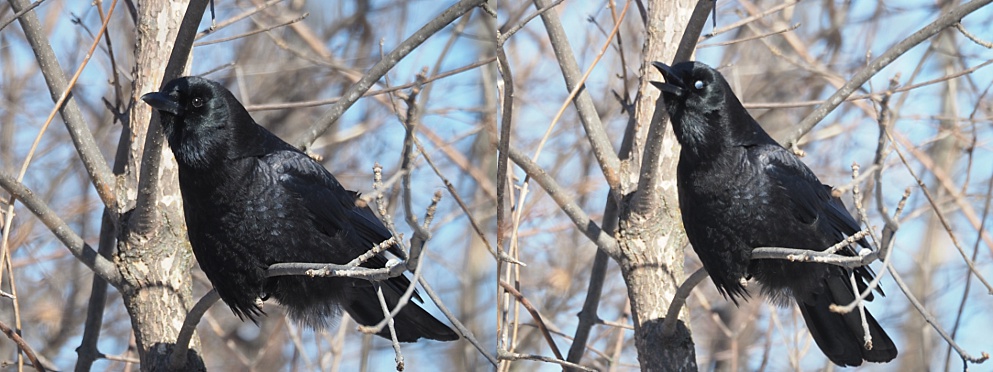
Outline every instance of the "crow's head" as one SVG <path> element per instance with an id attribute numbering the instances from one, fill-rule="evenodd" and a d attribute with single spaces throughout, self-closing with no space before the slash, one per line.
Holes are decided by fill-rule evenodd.
<path id="1" fill-rule="evenodd" d="M 725 114 L 729 94 L 733 100 L 733 94 L 721 74 L 703 63 L 697 62 L 684 62 L 671 66 L 658 62 L 652 63 L 661 73 L 666 82 L 651 82 L 661 91 L 678 140 L 684 146 L 692 146 L 716 139 Z"/>
<path id="2" fill-rule="evenodd" d="M 167 83 L 161 91 L 148 93 L 142 96 L 142 100 L 159 111 L 164 133 L 177 160 L 181 164 L 195 168 L 205 168 L 216 161 L 225 159 L 236 133 L 246 125 L 254 126 L 254 122 L 243 107 L 228 90 L 216 82 L 203 78 L 190 76 L 177 78 Z"/>
<path id="3" fill-rule="evenodd" d="M 666 82 L 651 82 L 654 86 L 660 89 L 678 141 L 683 146 L 694 152 L 700 153 L 716 146 L 743 145 L 766 142 L 771 140 L 743 107 L 722 75 L 716 70 L 702 63 L 695 62 L 683 62 L 670 66 L 657 62 L 652 63 L 661 73 Z"/>

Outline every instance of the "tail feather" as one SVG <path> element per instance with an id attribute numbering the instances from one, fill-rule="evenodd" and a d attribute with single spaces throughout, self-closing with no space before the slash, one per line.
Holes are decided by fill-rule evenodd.
<path id="1" fill-rule="evenodd" d="M 857 366 L 862 364 L 863 360 L 873 362 L 888 362 L 896 357 L 897 351 L 894 343 L 870 313 L 866 309 L 865 314 L 872 341 L 872 349 L 867 349 L 864 344 L 864 333 L 860 314 L 857 309 L 846 314 L 835 313 L 828 309 L 831 304 L 847 304 L 855 299 L 850 283 L 843 275 L 830 275 L 826 278 L 827 292 L 814 296 L 804 301 L 798 299 L 798 305 L 811 335 L 822 352 L 834 363 L 841 366 Z"/>
<path id="2" fill-rule="evenodd" d="M 421 338 L 425 338 L 442 341 L 451 341 L 459 339 L 458 334 L 415 303 L 410 300 L 394 317 L 394 326 L 398 340 L 402 342 L 414 342 Z M 351 300 L 344 308 L 359 324 L 370 326 L 375 325 L 384 319 L 383 311 L 374 287 L 370 285 L 363 285 L 356 288 Z M 382 286 L 385 300 L 391 310 L 396 306 L 401 294 L 390 286 Z M 376 335 L 389 339 L 390 334 L 387 326 Z"/>

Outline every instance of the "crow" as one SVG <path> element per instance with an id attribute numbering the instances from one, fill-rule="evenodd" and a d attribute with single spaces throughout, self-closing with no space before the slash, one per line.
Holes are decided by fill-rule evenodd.
<path id="1" fill-rule="evenodd" d="M 178 164 L 180 186 L 189 238 L 195 257 L 219 295 L 243 321 L 246 317 L 256 323 L 262 311 L 260 302 L 271 296 L 284 306 L 292 319 L 316 329 L 326 328 L 344 308 L 360 325 L 375 325 L 385 317 L 372 282 L 356 278 L 291 276 L 265 277 L 269 265 L 289 262 L 345 264 L 393 236 L 369 208 L 356 206 L 358 193 L 347 190 L 319 163 L 256 123 L 241 103 L 223 86 L 211 80 L 190 76 L 169 81 L 160 91 L 143 95 L 141 99 L 158 111 L 164 134 Z M 454 331 L 411 301 L 393 318 L 399 341 L 413 342 L 420 338 L 448 341 L 459 339 Z M 391 310 L 411 283 L 404 275 L 382 282 L 383 293 Z M 382 268 L 388 263 L 384 254 L 377 254 L 361 265 L 367 268 Z M 387 251 L 403 258 L 403 251 L 394 243 Z M 377 335 L 390 339 L 388 328 Z"/>
<path id="2" fill-rule="evenodd" d="M 867 310 L 865 314 L 872 340 L 871 348 L 864 346 L 862 320 L 858 310 L 842 314 L 829 311 L 830 304 L 848 304 L 855 299 L 850 278 L 854 273 L 860 292 L 865 290 L 874 273 L 867 267 L 851 269 L 826 264 L 793 262 L 776 259 L 750 259 L 755 247 L 784 247 L 821 251 L 860 231 L 859 225 L 838 198 L 833 196 L 831 187 L 823 184 L 799 158 L 773 140 L 747 112 L 719 72 L 700 62 L 684 62 L 671 66 L 654 62 L 666 82 L 651 82 L 660 90 L 678 142 L 682 145 L 677 168 L 677 184 L 682 221 L 688 239 L 720 293 L 734 301 L 749 296 L 742 280 L 754 277 L 762 286 L 762 292 L 781 306 L 796 303 L 816 344 L 831 361 L 840 366 L 859 366 L 863 361 L 888 362 L 897 356 L 897 347 Z M 848 246 L 837 252 L 842 255 L 857 256 L 854 247 Z M 857 244 L 872 249 L 863 238 Z"/>

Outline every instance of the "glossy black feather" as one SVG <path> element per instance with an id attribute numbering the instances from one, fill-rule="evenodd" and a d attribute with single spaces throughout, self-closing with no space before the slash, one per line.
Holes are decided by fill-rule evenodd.
<path id="1" fill-rule="evenodd" d="M 884 362 L 894 359 L 898 350 L 870 313 L 866 314 L 873 342 L 872 350 L 864 348 L 860 314 L 856 311 L 843 315 L 828 311 L 829 304 L 846 304 L 855 299 L 848 274 L 854 273 L 859 287 L 864 289 L 873 272 L 866 267 L 849 270 L 837 266 L 781 260 L 751 260 L 751 251 L 757 247 L 787 247 L 822 251 L 860 230 L 859 226 L 842 204 L 799 158 L 773 140 L 747 112 L 719 72 L 699 62 L 684 62 L 671 67 L 655 62 L 667 82 L 654 84 L 660 88 L 678 141 L 682 146 L 677 171 L 680 208 L 687 237 L 719 291 L 734 301 L 748 293 L 741 283 L 742 278 L 754 278 L 763 285 L 763 292 L 780 304 L 797 303 L 814 340 L 829 359 L 839 365 L 860 365 L 863 361 Z M 845 247 L 839 254 L 856 255 L 855 247 Z M 857 243 L 866 248 L 871 248 L 865 239 Z"/>
<path id="2" fill-rule="evenodd" d="M 258 125 L 229 91 L 215 82 L 197 77 L 184 77 L 168 82 L 160 92 L 146 94 L 141 98 L 159 110 L 164 133 L 179 165 L 179 178 L 190 242 L 198 262 L 222 298 L 239 317 L 254 320 L 262 313 L 257 300 L 272 297 L 285 306 L 291 318 L 316 328 L 324 328 L 344 309 L 361 324 L 373 325 L 384 318 L 372 284 L 364 280 L 345 278 L 313 278 L 302 276 L 264 277 L 271 264 L 290 262 L 345 264 L 391 236 L 390 232 L 369 209 L 356 207 L 357 193 L 347 190 L 320 164 Z M 449 328 L 414 303 L 408 303 L 394 319 L 399 341 L 412 342 L 422 337 L 439 340 L 454 340 L 459 337 Z M 384 293 L 391 308 L 411 283 L 404 275 L 385 281 Z M 388 260 L 381 253 L 362 265 L 372 268 L 383 268 Z M 403 252 L 395 245 L 388 250 L 401 258 Z M 380 336 L 390 337 L 385 329 Z"/>

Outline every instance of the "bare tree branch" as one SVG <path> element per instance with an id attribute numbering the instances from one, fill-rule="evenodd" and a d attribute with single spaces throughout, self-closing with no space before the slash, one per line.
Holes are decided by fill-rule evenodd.
<path id="1" fill-rule="evenodd" d="M 510 148 L 507 153 L 511 159 L 539 184 L 553 199 L 573 222 L 579 230 L 583 233 L 601 249 L 616 258 L 621 253 L 614 238 L 604 232 L 572 199 L 565 195 L 566 191 L 559 186 L 554 179 L 539 166 L 531 161 L 529 157 L 518 150 Z"/>
<path id="2" fill-rule="evenodd" d="M 915 46 L 948 27 L 954 26 L 965 16 L 990 3 L 992 0 L 974 0 L 955 7 L 940 16 L 934 21 L 896 44 L 857 72 L 823 104 L 819 106 L 799 123 L 796 125 L 796 129 L 786 138 L 784 145 L 788 148 L 795 148 L 800 138 L 808 132 L 856 90 L 860 87 L 879 71 L 900 56 Z"/>
<path id="3" fill-rule="evenodd" d="M 343 95 L 342 100 L 338 101 L 321 116 L 296 142 L 296 146 L 307 151 L 314 141 L 336 122 L 340 116 L 395 65 L 418 46 L 430 37 L 466 13 L 483 4 L 486 0 L 462 0 L 446 10 L 433 20 L 425 25 L 405 40 L 367 71 L 359 81 L 351 85 Z"/>
<path id="4" fill-rule="evenodd" d="M 563 358 L 558 348 L 550 334 L 546 325 L 539 312 L 524 295 L 513 286 L 504 281 L 500 280 L 499 285 L 506 290 L 518 300 L 527 310 L 535 321 L 540 332 L 541 332 L 556 358 L 561 359 Z"/>
<path id="5" fill-rule="evenodd" d="M 573 369 L 583 371 L 595 372 L 596 370 L 574 363 L 555 358 L 551 358 L 546 356 L 527 354 L 523 354 L 500 349 L 498 352 L 498 356 L 500 360 L 509 360 L 513 361 L 518 360 L 532 360 L 561 365 L 565 369 Z"/>
<path id="6" fill-rule="evenodd" d="M 37 0 L 26 7 L 17 12 L 9 18 L 4 20 L 0 21 L 0 30 L 2 30 L 20 17 L 30 11 L 42 4 L 44 0 Z"/>
<path id="7" fill-rule="evenodd" d="M 675 329 L 675 326 L 678 315 L 692 291 L 699 283 L 709 276 L 705 269 L 700 268 L 684 280 L 683 284 L 681 284 L 669 305 L 662 327 L 664 337 L 670 336 Z"/>
<path id="8" fill-rule="evenodd" d="M 114 194 L 115 180 L 107 162 L 104 158 L 78 106 L 77 102 L 72 96 L 68 95 L 60 111 L 76 149 L 82 161 L 99 196 L 106 206 L 113 206 L 116 199 Z M 62 92 L 66 91 L 68 83 L 54 52 L 45 35 L 41 23 L 33 10 L 28 12 L 17 18 L 32 48 L 48 87 L 53 102 L 58 102 Z M 8 0 L 15 13 L 27 9 L 33 5 L 24 0 Z"/>
<path id="9" fill-rule="evenodd" d="M 20 201 L 47 226 L 70 251 L 75 256 L 97 274 L 116 287 L 120 287 L 122 279 L 117 267 L 114 263 L 100 255 L 78 235 L 52 210 L 37 196 L 29 189 L 5 172 L 0 171 L 0 185 Z"/>
<path id="10" fill-rule="evenodd" d="M 419 278 L 419 282 L 426 293 L 438 307 L 451 323 L 458 329 L 459 333 L 475 347 L 494 367 L 498 365 L 498 361 L 488 352 L 482 346 L 472 333 L 472 332 L 467 329 L 458 318 L 453 315 L 443 303 L 438 295 L 423 277 Z"/>
<path id="11" fill-rule="evenodd" d="M 46 370 L 39 361 L 38 358 L 31 347 L 20 336 L 20 335 L 4 323 L 0 321 L 0 330 L 17 345 L 20 350 L 26 355 L 38 372 L 45 372 Z"/>
<path id="12" fill-rule="evenodd" d="M 76 372 L 87 372 L 91 370 L 93 362 L 101 356 L 97 344 L 103 322 L 104 309 L 106 302 L 108 282 L 98 275 L 94 275 L 91 287 L 90 296 L 82 338 L 76 351 L 78 356 L 75 369 Z M 116 231 L 110 207 L 105 207 L 102 217 L 100 239 L 98 247 L 98 255 L 109 258 L 115 248 L 116 236 Z"/>
<path id="13" fill-rule="evenodd" d="M 257 29 L 252 31 L 219 39 L 200 42 L 195 43 L 193 46 L 198 47 L 230 41 L 270 31 L 277 28 L 286 26 L 303 20 L 309 16 L 309 13 L 304 13 L 303 15 L 278 24 Z"/>
<path id="14" fill-rule="evenodd" d="M 615 188 L 619 183 L 620 162 L 600 120 L 589 92 L 584 88 L 579 90 L 574 100 L 578 115 L 587 135 L 594 154 L 607 181 L 611 188 Z M 569 42 L 564 28 L 556 12 L 546 11 L 540 14 L 560 66 L 568 91 L 575 91 L 580 84 L 580 79 L 583 74 L 575 59 L 575 55 Z M 549 0 L 534 0 L 535 7 L 540 10 L 549 7 Z"/>
<path id="15" fill-rule="evenodd" d="M 897 271 L 891 266 L 889 269 L 891 275 L 901 290 L 925 320 L 932 326 L 947 343 L 953 347 L 963 360 L 977 364 L 982 363 L 989 359 L 989 354 L 985 351 L 981 353 L 980 357 L 974 357 L 969 354 L 957 344 L 937 322 L 933 315 L 916 299 L 911 290 L 905 283 Z"/>
<path id="16" fill-rule="evenodd" d="M 181 370 L 187 364 L 187 355 L 189 348 L 189 344 L 200 320 L 209 308 L 221 298 L 215 289 L 211 289 L 193 306 L 187 314 L 172 351 L 169 362 L 169 367 L 173 370 Z"/>

